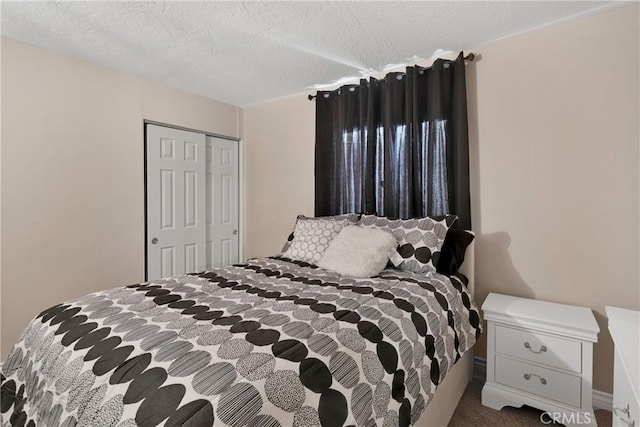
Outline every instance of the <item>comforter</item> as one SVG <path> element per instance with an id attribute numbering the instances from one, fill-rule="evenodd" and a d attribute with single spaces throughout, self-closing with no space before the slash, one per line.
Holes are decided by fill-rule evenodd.
<path id="1" fill-rule="evenodd" d="M 102 291 L 46 309 L 30 323 L 1 368 L 1 408 L 3 426 L 116 426 L 279 426 L 408 425 L 417 420 L 449 369 L 475 342 L 481 327 L 480 316 L 461 278 L 434 275 L 430 277 L 388 269 L 372 279 L 346 278 L 311 265 L 278 257 L 251 260 L 235 266 Z"/>

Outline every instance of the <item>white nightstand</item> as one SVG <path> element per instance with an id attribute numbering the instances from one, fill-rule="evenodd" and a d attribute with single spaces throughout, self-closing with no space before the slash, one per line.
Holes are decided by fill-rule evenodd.
<path id="1" fill-rule="evenodd" d="M 564 425 L 596 425 L 592 404 L 592 369 L 593 343 L 597 341 L 599 327 L 590 309 L 490 293 L 482 306 L 487 325 L 487 379 L 482 391 L 482 404 L 498 410 L 503 407 L 528 405 L 548 412 L 543 421 L 553 418 Z"/>

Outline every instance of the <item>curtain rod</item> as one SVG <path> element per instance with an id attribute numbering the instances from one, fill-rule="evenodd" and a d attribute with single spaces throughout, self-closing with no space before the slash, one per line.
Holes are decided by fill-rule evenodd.
<path id="1" fill-rule="evenodd" d="M 474 53 L 470 53 L 465 56 L 464 55 L 464 60 L 472 62 L 475 58 L 475 54 Z M 308 96 L 308 100 L 311 101 L 316 98 L 317 95 L 313 95 L 309 94 Z"/>

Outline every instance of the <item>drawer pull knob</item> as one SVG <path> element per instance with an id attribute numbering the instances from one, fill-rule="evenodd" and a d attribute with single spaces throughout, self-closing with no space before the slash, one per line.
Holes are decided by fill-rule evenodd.
<path id="1" fill-rule="evenodd" d="M 529 342 L 525 342 L 524 345 L 524 347 L 528 349 L 533 353 L 538 354 L 543 353 L 547 351 L 547 347 L 543 345 L 540 349 L 539 351 L 532 350 L 531 346 Z"/>
<path id="2" fill-rule="evenodd" d="M 525 372 L 524 377 L 526 380 L 530 380 L 532 376 L 538 377 L 540 381 L 541 384 L 545 385 L 547 384 L 547 380 L 544 378 L 536 374 L 532 374 L 526 373 Z"/>
<path id="3" fill-rule="evenodd" d="M 629 427 L 634 427 L 635 425 L 635 420 L 631 420 L 630 417 L 630 411 L 629 404 L 627 404 L 626 408 L 622 408 L 616 407 L 613 408 L 613 412 L 618 419 Z"/>

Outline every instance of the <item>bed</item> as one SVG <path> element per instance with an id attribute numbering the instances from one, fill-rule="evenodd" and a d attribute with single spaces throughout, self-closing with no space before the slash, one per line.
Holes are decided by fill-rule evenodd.
<path id="1" fill-rule="evenodd" d="M 398 425 L 443 426 L 448 422 L 472 374 L 472 348 L 482 328 L 479 313 L 473 301 L 473 244 L 469 244 L 460 274 L 448 276 L 434 272 L 428 275 L 386 268 L 373 278 L 348 277 L 284 255 L 254 259 L 233 266 L 111 289 L 52 306 L 32 320 L 2 366 L 1 409 L 3 426 L 218 426 L 289 426 Z"/>

